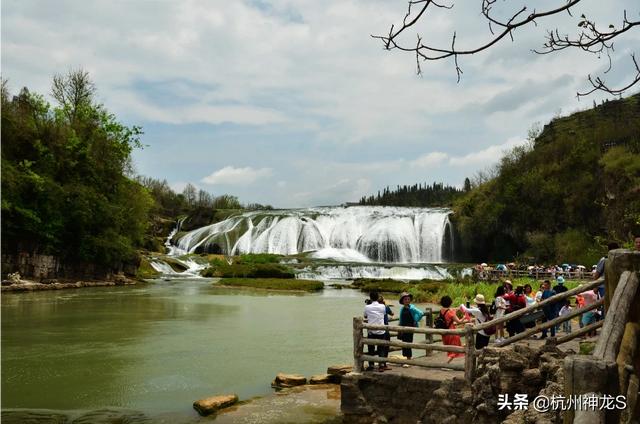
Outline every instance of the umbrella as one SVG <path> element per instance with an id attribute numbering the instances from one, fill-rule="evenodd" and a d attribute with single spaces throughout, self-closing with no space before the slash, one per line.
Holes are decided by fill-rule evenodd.
<path id="1" fill-rule="evenodd" d="M 578 265 L 577 268 L 581 269 L 585 269 L 586 267 L 582 265 Z"/>

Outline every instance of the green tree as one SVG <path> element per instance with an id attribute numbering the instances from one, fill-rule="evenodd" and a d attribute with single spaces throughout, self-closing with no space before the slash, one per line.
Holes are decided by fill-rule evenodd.
<path id="1" fill-rule="evenodd" d="M 54 254 L 67 263 L 90 262 L 108 268 L 133 259 L 146 231 L 148 216 L 153 201 L 147 190 L 129 177 L 131 171 L 130 156 L 133 149 L 141 146 L 139 138 L 143 131 L 138 127 L 129 127 L 122 124 L 100 104 L 95 102 L 95 89 L 86 72 L 80 70 L 54 76 L 52 94 L 57 103 L 54 108 L 41 97 L 25 88 L 11 100 L 4 80 L 2 87 L 2 246 L 5 253 L 22 251 Z"/>

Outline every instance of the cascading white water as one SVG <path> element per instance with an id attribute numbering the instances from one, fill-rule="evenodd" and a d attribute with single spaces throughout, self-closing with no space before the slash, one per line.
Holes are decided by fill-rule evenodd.
<path id="1" fill-rule="evenodd" d="M 373 207 L 329 207 L 291 210 L 247 212 L 233 216 L 223 221 L 188 232 L 177 240 L 176 251 L 184 253 L 210 252 L 234 255 L 245 253 L 272 253 L 288 255 L 304 252 L 313 252 L 314 257 L 356 262 L 371 261 L 393 263 L 404 263 L 443 262 L 443 251 L 446 231 L 451 231 L 448 209 L 433 208 Z"/>

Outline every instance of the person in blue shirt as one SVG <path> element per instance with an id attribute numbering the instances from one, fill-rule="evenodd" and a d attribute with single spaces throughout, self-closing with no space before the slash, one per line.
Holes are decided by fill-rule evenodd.
<path id="1" fill-rule="evenodd" d="M 399 302 L 402 306 L 400 313 L 399 325 L 402 326 L 418 327 L 420 321 L 425 314 L 411 303 L 413 296 L 409 293 L 403 292 L 400 297 Z M 412 343 L 413 339 L 414 333 L 402 332 L 397 336 L 404 342 Z M 412 348 L 402 348 L 402 354 L 408 359 L 412 358 Z"/>

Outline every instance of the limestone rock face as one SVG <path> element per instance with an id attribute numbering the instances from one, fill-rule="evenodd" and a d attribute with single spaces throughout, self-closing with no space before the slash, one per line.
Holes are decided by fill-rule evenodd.
<path id="1" fill-rule="evenodd" d="M 280 389 L 303 385 L 307 384 L 307 378 L 299 374 L 290 374 L 278 373 L 271 385 L 274 388 Z"/>
<path id="2" fill-rule="evenodd" d="M 193 407 L 200 415 L 205 416 L 215 412 L 219 410 L 230 406 L 238 402 L 238 396 L 234 394 L 229 395 L 222 395 L 214 396 L 198 400 L 193 403 Z"/>

